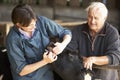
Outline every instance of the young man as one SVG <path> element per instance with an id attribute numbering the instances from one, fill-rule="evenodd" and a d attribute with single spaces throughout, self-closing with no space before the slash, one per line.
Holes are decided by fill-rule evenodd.
<path id="1" fill-rule="evenodd" d="M 14 24 L 14 25 L 11 29 L 7 37 L 6 44 L 7 49 L 8 53 L 9 60 L 11 65 L 11 71 L 13 76 L 13 80 L 54 80 L 53 77 L 52 71 L 49 64 L 50 63 L 55 62 L 53 61 L 57 60 L 57 55 L 61 53 L 70 41 L 71 39 L 71 32 L 68 30 L 62 27 L 51 20 L 47 19 L 47 18 L 42 16 L 36 17 L 36 16 L 30 6 L 22 4 L 23 5 L 18 5 L 13 9 L 11 17 Z M 52 37 L 56 37 L 60 39 L 61 41 L 62 42 L 57 42 L 56 41 L 55 46 L 52 51 L 53 52 L 45 52 L 46 46 L 49 44 L 51 36 Z"/>

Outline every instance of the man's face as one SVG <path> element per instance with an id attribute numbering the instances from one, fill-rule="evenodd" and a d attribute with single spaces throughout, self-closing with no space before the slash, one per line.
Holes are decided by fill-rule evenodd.
<path id="1" fill-rule="evenodd" d="M 90 30 L 96 32 L 100 31 L 103 26 L 106 19 L 106 18 L 103 13 L 99 8 L 92 8 L 94 9 L 90 9 L 88 13 L 88 23 Z"/>
<path id="2" fill-rule="evenodd" d="M 35 23 L 36 25 L 36 20 L 33 19 L 29 25 L 27 26 L 21 26 L 19 23 L 18 27 L 22 29 L 23 31 L 30 32 L 32 31 L 36 28 Z"/>

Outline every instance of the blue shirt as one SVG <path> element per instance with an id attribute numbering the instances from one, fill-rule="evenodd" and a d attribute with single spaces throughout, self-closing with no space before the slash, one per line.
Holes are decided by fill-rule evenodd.
<path id="1" fill-rule="evenodd" d="M 29 39 L 25 39 L 25 37 L 20 33 L 19 29 L 15 26 L 12 27 L 8 35 L 7 36 L 6 42 L 6 46 L 8 53 L 9 60 L 11 65 L 11 69 L 13 77 L 13 80 L 53 80 L 53 75 L 49 64 L 40 68 L 37 70 L 29 74 L 24 76 L 20 76 L 19 74 L 24 67 L 25 66 L 29 64 L 35 63 L 36 62 L 42 60 L 43 57 L 42 56 L 46 47 L 50 41 L 49 37 L 57 37 L 61 39 L 67 34 L 71 35 L 71 34 L 70 30 L 64 28 L 54 22 L 53 21 L 41 16 L 39 17 L 38 18 L 36 24 L 36 28 L 34 32 L 32 37 Z"/>
<path id="2" fill-rule="evenodd" d="M 20 33 L 24 35 L 22 36 L 26 37 L 24 38 L 27 39 L 31 38 L 31 36 L 26 32 L 20 28 L 19 29 Z M 35 28 L 32 32 L 32 36 L 33 36 L 33 34 L 35 30 Z"/>

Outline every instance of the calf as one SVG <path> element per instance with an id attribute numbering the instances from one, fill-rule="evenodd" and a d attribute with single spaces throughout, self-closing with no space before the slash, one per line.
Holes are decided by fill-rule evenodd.
<path id="1" fill-rule="evenodd" d="M 2 47 L 0 47 L 0 80 L 12 80 L 11 69 L 10 71 L 10 66 L 8 58 L 6 49 Z"/>
<path id="2" fill-rule="evenodd" d="M 74 50 L 76 51 L 72 50 L 66 48 L 62 53 L 58 55 L 58 57 L 57 61 L 56 61 L 52 63 L 52 67 L 55 72 L 56 73 L 64 80 L 85 80 L 84 76 L 88 73 L 89 74 L 92 76 L 93 76 L 93 72 L 90 70 L 86 70 L 83 66 L 83 61 L 82 57 L 77 53 L 80 53 L 76 50 Z M 54 47 L 54 43 L 53 42 L 49 44 L 47 48 L 49 50 L 51 50 L 51 47 Z"/>

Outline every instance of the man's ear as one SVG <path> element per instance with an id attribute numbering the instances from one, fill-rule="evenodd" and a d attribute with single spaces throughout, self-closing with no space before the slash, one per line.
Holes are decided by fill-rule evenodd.
<path id="1" fill-rule="evenodd" d="M 16 26 L 19 27 L 22 25 L 20 23 L 16 23 Z"/>
<path id="2" fill-rule="evenodd" d="M 106 21 L 108 16 L 105 16 L 104 19 Z"/>

